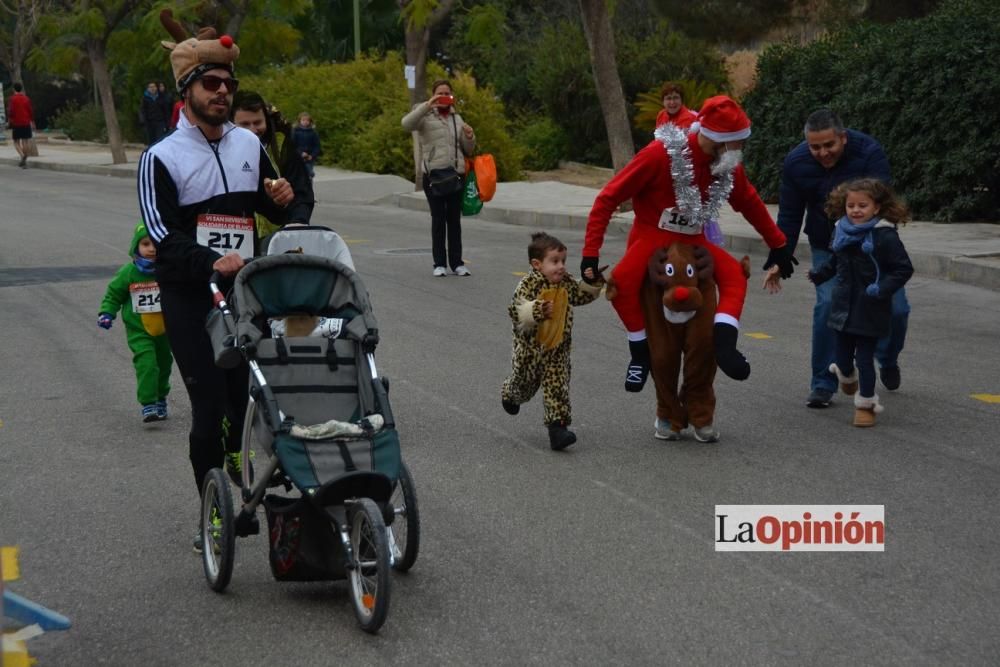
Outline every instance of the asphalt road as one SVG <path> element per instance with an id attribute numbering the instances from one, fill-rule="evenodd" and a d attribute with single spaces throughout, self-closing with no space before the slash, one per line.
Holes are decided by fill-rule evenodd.
<path id="1" fill-rule="evenodd" d="M 627 396 L 620 387 L 627 351 L 618 318 L 603 300 L 577 310 L 572 391 L 578 444 L 561 454 L 549 451 L 538 398 L 512 418 L 499 408 L 499 386 L 509 368 L 510 336 L 506 307 L 519 273 L 527 270 L 528 228 L 464 220 L 465 255 L 473 277 L 432 278 L 428 216 L 392 208 L 321 203 L 313 219 L 347 238 L 381 324 L 380 370 L 392 379 L 391 396 L 407 461 L 417 482 L 424 530 L 421 554 L 411 574 L 395 577 L 389 620 L 377 637 L 356 628 L 345 583 L 285 584 L 271 580 L 264 535 L 238 541 L 234 580 L 223 596 L 209 591 L 190 543 L 197 528 L 198 505 L 187 456 L 189 409 L 176 371 L 170 421 L 151 427 L 140 424 L 131 362 L 119 321 L 109 333 L 96 327 L 97 305 L 114 270 L 123 263 L 138 209 L 133 181 L 5 167 L 0 181 L 0 544 L 20 546 L 21 578 L 10 589 L 70 617 L 74 627 L 29 642 L 41 665 L 492 664 L 996 664 L 1000 659 L 1000 578 L 996 565 L 1000 405 L 975 399 L 972 394 L 1000 394 L 996 342 L 1000 324 L 1000 293 L 917 277 L 907 287 L 913 307 L 900 391 L 881 392 L 886 408 L 874 430 L 852 428 L 852 406 L 842 396 L 826 411 L 806 409 L 812 289 L 800 274 L 776 297 L 752 288 L 742 330 L 741 346 L 754 366 L 749 381 L 717 380 L 719 444 L 665 443 L 653 439 L 654 391 Z M 849 504 L 885 505 L 885 553 L 715 553 L 715 504 Z M 575 266 L 583 240 L 578 230 L 558 230 Z M 619 257 L 624 238 L 610 238 L 604 256 Z"/>

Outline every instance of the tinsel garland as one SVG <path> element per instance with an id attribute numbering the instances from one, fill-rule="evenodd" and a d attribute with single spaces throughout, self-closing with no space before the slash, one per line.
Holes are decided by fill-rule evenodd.
<path id="1" fill-rule="evenodd" d="M 703 202 L 701 193 L 694 180 L 694 174 L 687 134 L 683 130 L 668 122 L 655 130 L 654 137 L 663 144 L 671 161 L 670 170 L 674 189 L 676 206 L 691 225 L 701 230 L 709 222 L 717 219 L 723 202 L 727 201 L 733 186 L 733 171 L 727 172 L 712 181 L 708 189 L 707 201 Z"/>

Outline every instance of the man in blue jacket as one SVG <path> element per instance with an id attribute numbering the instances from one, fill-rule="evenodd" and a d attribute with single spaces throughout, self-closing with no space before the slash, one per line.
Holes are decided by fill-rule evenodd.
<path id="1" fill-rule="evenodd" d="M 829 245 L 835 220 L 830 220 L 823 210 L 830 192 L 843 182 L 864 177 L 876 178 L 888 183 L 892 181 L 888 159 L 881 146 L 874 138 L 858 131 L 846 129 L 838 116 L 827 108 L 811 113 L 805 124 L 805 140 L 787 154 L 783 166 L 777 224 L 785 235 L 793 252 L 805 219 L 805 230 L 812 252 L 812 269 L 818 267 L 830 257 Z M 811 390 L 807 400 L 808 407 L 823 408 L 829 405 L 838 386 L 837 379 L 828 369 L 834 358 L 834 332 L 826 325 L 830 312 L 833 282 L 816 286 L 816 302 L 813 313 Z M 910 308 L 903 288 L 895 293 L 892 302 L 892 323 L 890 335 L 880 340 L 876 352 L 882 384 L 890 391 L 900 386 L 898 355 L 903 348 Z M 771 268 L 764 282 L 775 291 L 780 288 L 780 278 Z"/>

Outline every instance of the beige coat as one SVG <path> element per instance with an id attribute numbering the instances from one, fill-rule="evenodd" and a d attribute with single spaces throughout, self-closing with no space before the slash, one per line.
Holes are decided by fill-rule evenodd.
<path id="1" fill-rule="evenodd" d="M 453 166 L 459 173 L 465 173 L 465 156 L 471 156 L 475 148 L 475 137 L 467 138 L 463 131 L 464 123 L 460 114 L 454 111 L 443 117 L 425 101 L 414 106 L 413 110 L 402 118 L 402 126 L 406 131 L 419 133 L 422 159 L 425 171 Z M 456 161 L 456 131 L 458 145 Z"/>

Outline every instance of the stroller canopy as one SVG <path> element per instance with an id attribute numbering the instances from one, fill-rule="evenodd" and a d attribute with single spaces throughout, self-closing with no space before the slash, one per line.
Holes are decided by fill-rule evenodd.
<path id="1" fill-rule="evenodd" d="M 237 339 L 240 344 L 257 343 L 263 335 L 260 327 L 266 318 L 279 317 L 297 314 L 343 318 L 349 320 L 346 330 L 348 338 L 374 346 L 377 341 L 378 329 L 366 288 L 357 274 L 345 264 L 320 256 L 290 253 L 262 257 L 248 264 L 237 274 L 231 295 L 231 303 L 236 320 Z"/>

